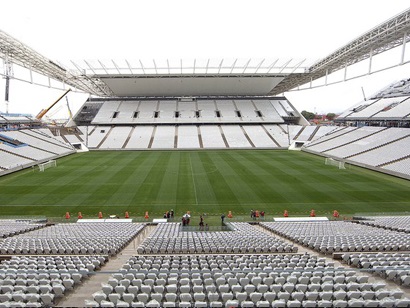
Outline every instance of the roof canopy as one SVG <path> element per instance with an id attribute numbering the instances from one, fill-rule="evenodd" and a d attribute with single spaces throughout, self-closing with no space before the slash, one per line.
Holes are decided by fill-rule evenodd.
<path id="1" fill-rule="evenodd" d="M 158 60 L 145 61 L 141 60 L 132 61 L 126 60 L 121 61 L 115 60 L 93 60 L 71 61 L 71 65 L 91 78 L 96 79 L 110 89 L 113 95 L 118 97 L 127 96 L 179 96 L 242 95 L 266 95 L 280 83 L 286 76 L 295 72 L 303 73 L 308 68 L 302 65 L 305 60 L 253 59 L 215 59 L 171 60 L 167 59 L 162 61 Z"/>
<path id="2" fill-rule="evenodd" d="M 257 96 L 262 95 L 266 95 L 279 83 L 284 79 L 284 76 L 253 76 L 245 75 L 240 77 L 227 75 L 213 76 L 194 76 L 190 75 L 178 76 L 152 76 L 148 77 L 131 75 L 132 76 L 99 76 L 100 80 L 105 83 L 117 97 L 132 96 L 204 96 L 218 95 L 224 96 L 229 95 L 236 96 L 253 95 Z"/>

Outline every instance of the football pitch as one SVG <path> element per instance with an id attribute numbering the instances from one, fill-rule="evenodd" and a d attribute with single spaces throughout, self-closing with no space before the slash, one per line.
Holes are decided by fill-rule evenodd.
<path id="1" fill-rule="evenodd" d="M 143 218 L 145 211 L 149 211 L 150 219 L 162 217 L 164 212 L 173 209 L 178 216 L 189 210 L 194 216 L 203 213 L 218 216 L 231 210 L 234 217 L 248 219 L 251 209 L 265 211 L 267 217 L 282 216 L 284 210 L 288 210 L 290 216 L 307 216 L 313 208 L 317 215 L 330 216 L 335 209 L 343 215 L 352 215 L 356 213 L 395 213 L 410 211 L 410 181 L 355 167 L 344 170 L 324 164 L 324 158 L 301 152 L 270 150 L 211 150 L 207 151 L 96 151 L 71 155 L 58 160 L 58 166 L 41 172 L 30 169 L 0 177 L 0 200 L 1 216 L 12 216 L 35 215 L 51 217 L 63 217 L 67 211 L 74 216 L 81 211 L 84 217 L 97 218 L 98 212 L 102 212 L 104 216 L 113 215 L 123 217 L 126 210 L 132 218 Z"/>

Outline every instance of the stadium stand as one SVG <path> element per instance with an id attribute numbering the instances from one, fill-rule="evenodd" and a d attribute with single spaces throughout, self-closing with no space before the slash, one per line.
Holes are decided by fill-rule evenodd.
<path id="1" fill-rule="evenodd" d="M 243 131 L 240 126 L 234 125 L 235 126 L 223 125 L 225 126 L 221 126 L 221 130 L 228 144 L 229 148 L 245 148 L 254 147 L 249 141 L 249 139 L 245 136 Z"/>
<path id="2" fill-rule="evenodd" d="M 217 110 L 216 106 L 214 101 L 208 100 L 197 100 L 198 112 L 198 116 L 204 119 L 208 119 L 209 122 L 213 122 L 217 121 L 216 116 L 215 110 Z"/>
<path id="3" fill-rule="evenodd" d="M 61 142 L 49 136 L 34 132 L 30 130 L 20 130 L 18 131 L 8 131 L 1 133 L 4 135 L 30 145 L 52 153 L 55 155 L 59 155 L 71 153 L 73 152 L 73 148 L 70 145 L 61 143 Z"/>
<path id="4" fill-rule="evenodd" d="M 345 158 L 353 156 L 360 153 L 365 152 L 401 138 L 408 136 L 410 133 L 409 129 L 401 128 L 388 128 L 380 131 L 376 134 L 371 135 L 364 138 L 339 147 L 326 152 L 327 155 L 334 156 L 340 158 Z"/>
<path id="5" fill-rule="evenodd" d="M 395 120 L 400 119 L 408 115 L 410 108 L 410 99 L 407 97 L 403 98 L 400 99 L 400 98 L 396 101 L 385 107 L 371 118 L 378 119 L 388 120 L 393 119 Z"/>
<path id="6" fill-rule="evenodd" d="M 98 112 L 93 120 L 94 122 L 98 123 L 102 121 L 106 123 L 111 123 L 113 117 L 115 112 L 117 112 L 119 106 L 121 102 L 119 101 L 112 101 L 102 104 L 101 106 L 98 111 Z"/>
<path id="7" fill-rule="evenodd" d="M 293 140 L 308 141 L 310 137 L 318 128 L 319 127 L 313 126 L 302 126 L 302 127 L 293 138 Z"/>
<path id="8" fill-rule="evenodd" d="M 389 164 L 382 166 L 381 165 L 381 169 L 390 171 L 396 174 L 401 174 L 410 175 L 410 159 L 408 158 L 402 158 L 399 160 L 394 162 L 390 162 Z"/>
<path id="9" fill-rule="evenodd" d="M 389 143 L 383 146 L 373 150 L 360 154 L 354 156 L 349 158 L 350 160 L 364 164 L 367 164 L 371 166 L 378 166 L 384 164 L 407 157 L 410 153 L 410 147 L 409 149 L 410 141 L 410 137 L 405 137 L 405 138 Z"/>
<path id="10" fill-rule="evenodd" d="M 409 123 L 408 121 L 410 112 L 409 89 L 409 80 L 401 80 L 390 85 L 380 91 L 367 100 L 362 101 L 340 114 L 335 121 L 338 123 L 345 123 L 356 126 L 361 125 L 367 125 L 405 127 L 409 127 Z"/>
<path id="11" fill-rule="evenodd" d="M 80 137 L 76 135 L 72 135 L 66 134 L 68 135 L 64 135 L 64 137 L 67 141 L 67 143 L 74 144 L 79 142 L 83 142 L 83 140 L 78 138 Z"/>
<path id="12" fill-rule="evenodd" d="M 86 125 L 100 125 L 121 124 L 125 125 L 136 124 L 149 124 L 160 123 L 164 124 L 189 123 L 197 124 L 228 123 L 283 123 L 291 121 L 296 122 L 301 117 L 297 111 L 285 98 L 253 99 L 203 99 L 201 97 L 193 99 L 183 99 L 154 100 L 128 101 L 110 100 L 99 102 L 99 105 L 92 106 L 96 114 L 93 119 Z M 76 117 L 76 121 L 79 126 L 88 123 L 83 119 L 92 117 L 89 113 L 91 108 L 87 108 L 93 103 L 88 102 L 84 106 Z M 86 116 L 81 114 L 86 112 Z"/>
<path id="13" fill-rule="evenodd" d="M 302 150 L 308 152 L 325 156 L 344 160 L 346 162 L 399 176 L 408 178 L 410 174 L 407 159 L 410 154 L 409 150 L 410 140 L 410 131 L 408 128 L 382 127 L 363 127 L 359 128 L 347 127 L 329 133 L 303 146 Z"/>
<path id="14" fill-rule="evenodd" d="M 111 129 L 102 143 L 99 147 L 99 149 L 116 149 L 123 148 L 123 146 L 128 138 L 132 128 L 128 126 L 125 127 L 121 126 L 116 126 Z"/>
<path id="15" fill-rule="evenodd" d="M 179 126 L 178 129 L 177 134 L 178 132 L 177 139 L 177 148 L 181 149 L 185 148 L 189 148 L 191 149 L 196 148 L 200 148 L 200 145 L 198 131 L 198 127 L 196 126 L 186 125 L 188 126 Z"/>
<path id="16" fill-rule="evenodd" d="M 372 96 L 375 98 L 394 97 L 401 96 L 410 95 L 410 79 L 405 79 L 398 81 L 391 84 L 374 95 Z"/>
<path id="17" fill-rule="evenodd" d="M 87 146 L 90 148 L 97 148 L 103 142 L 107 135 L 111 127 L 106 126 L 104 127 L 95 127 L 89 134 L 87 140 Z"/>
<path id="18" fill-rule="evenodd" d="M 283 128 L 283 126 L 279 125 L 263 125 L 264 129 L 267 131 L 271 138 L 273 138 L 278 143 L 280 147 L 285 147 L 286 149 L 289 145 L 289 134 L 287 129 L 288 127 Z"/>
<path id="19" fill-rule="evenodd" d="M 268 100 L 254 100 L 253 102 L 256 108 L 255 113 L 257 109 L 259 111 L 260 111 L 262 117 L 268 119 L 273 122 L 278 123 L 280 123 L 284 121 L 280 115 L 278 110 L 273 106 L 273 102 Z"/>
<path id="20" fill-rule="evenodd" d="M 84 136 L 91 133 L 95 128 L 96 127 L 91 125 L 89 126 L 78 126 L 78 128 Z"/>
<path id="21" fill-rule="evenodd" d="M 115 118 L 112 118 L 112 123 L 122 123 L 131 122 L 135 117 L 137 111 L 138 103 L 135 101 L 123 101 L 118 107 L 118 113 Z"/>
<path id="22" fill-rule="evenodd" d="M 90 149 L 182 149 L 217 148 L 221 149 L 228 148 L 289 148 L 289 140 L 288 125 L 280 126 L 276 124 L 270 125 L 252 125 L 223 124 L 219 125 L 149 125 L 127 126 L 96 126 L 89 130 L 89 135 L 81 137 Z M 319 138 L 325 133 L 336 129 L 335 127 L 319 126 L 312 127 L 305 131 L 303 139 L 315 140 L 315 138 Z M 79 142 L 74 135 L 65 135 L 68 142 Z M 289 126 L 289 129 L 297 132 L 302 130 L 304 126 Z"/>
<path id="23" fill-rule="evenodd" d="M 155 130 L 153 133 L 153 141 L 151 145 L 151 148 L 156 149 L 170 149 L 175 148 L 175 140 L 176 126 L 172 125 L 173 126 L 168 126 L 163 125 L 165 126 L 156 126 Z"/>
<path id="24" fill-rule="evenodd" d="M 22 169 L 24 165 L 29 165 L 35 161 L 31 159 L 30 159 L 20 156 L 15 155 L 11 153 L 5 152 L 3 149 L 0 154 L 2 159 L 0 163 L 0 165 L 2 168 L 7 170 L 10 169 L 18 168 Z"/>
<path id="25" fill-rule="evenodd" d="M 131 131 L 131 135 L 129 140 L 125 147 L 127 149 L 148 149 L 150 145 L 151 140 L 155 127 L 153 126 L 139 126 L 135 128 Z"/>
<path id="26" fill-rule="evenodd" d="M 201 137 L 204 149 L 205 148 L 211 149 L 214 148 L 226 148 L 227 146 L 221 134 L 221 130 L 218 126 L 210 125 L 202 125 L 204 126 L 200 126 Z"/>
<path id="27" fill-rule="evenodd" d="M 269 138 L 269 134 L 266 131 L 263 126 L 259 125 L 258 126 L 250 125 L 245 125 L 247 126 L 242 126 L 242 128 L 244 132 L 249 139 L 252 144 L 257 148 L 275 148 L 279 146 L 275 139 Z"/>
<path id="28" fill-rule="evenodd" d="M 386 128 L 374 127 L 360 127 L 362 128 L 352 129 L 346 128 L 348 129 L 343 130 L 344 134 L 339 134 L 335 137 L 332 138 L 331 142 L 324 142 L 322 137 L 319 142 L 314 142 L 305 147 L 313 151 L 323 153 L 332 149 L 337 148 L 356 141 L 377 133 Z M 334 134 L 330 134 L 326 136 L 334 136 Z M 354 130 L 354 132 L 351 131 Z"/>

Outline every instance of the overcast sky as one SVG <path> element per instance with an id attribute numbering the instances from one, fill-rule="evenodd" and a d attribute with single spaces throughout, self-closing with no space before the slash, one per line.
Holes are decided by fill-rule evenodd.
<path id="1" fill-rule="evenodd" d="M 410 7 L 408 0 L 381 1 L 358 0 L 331 1 L 327 0 L 245 1 L 236 0 L 172 1 L 149 0 L 145 1 L 63 0 L 14 0 L 1 3 L 0 28 L 48 58 L 64 63 L 69 60 L 92 59 L 190 59 L 255 58 L 306 59 L 311 62 L 320 59 L 379 24 Z M 300 111 L 304 109 L 319 112 L 340 112 L 363 99 L 362 86 L 367 96 L 394 81 L 410 77 L 409 65 L 337 85 L 285 94 Z M 9 111 L 35 114 L 53 102 L 62 93 L 44 87 L 32 86 L 13 80 L 11 86 Z M 71 93 L 68 98 L 74 109 L 78 108 L 88 95 Z M 0 81 L 0 110 L 5 112 L 4 95 L 4 80 Z M 398 54 L 392 54 L 394 61 L 399 62 Z M 405 54 L 410 54 L 410 47 Z"/>

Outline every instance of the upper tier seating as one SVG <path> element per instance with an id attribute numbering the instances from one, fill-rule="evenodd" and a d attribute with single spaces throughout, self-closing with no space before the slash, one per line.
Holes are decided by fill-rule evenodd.
<path id="1" fill-rule="evenodd" d="M 115 124 L 153 124 L 157 123 L 166 124 L 178 124 L 229 123 L 285 123 L 284 117 L 298 117 L 299 113 L 294 108 L 286 99 L 266 99 L 262 100 L 258 99 L 238 99 L 234 100 L 226 99 L 209 99 L 187 100 L 174 100 L 158 100 L 124 101 L 108 101 L 104 102 L 92 121 L 92 124 L 108 125 Z"/>

